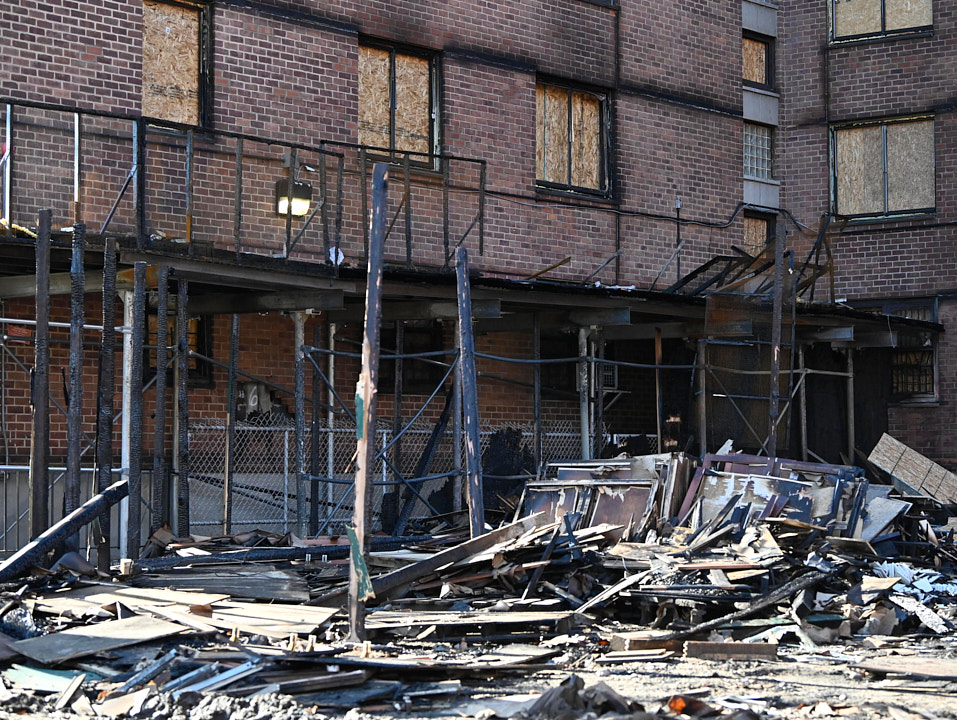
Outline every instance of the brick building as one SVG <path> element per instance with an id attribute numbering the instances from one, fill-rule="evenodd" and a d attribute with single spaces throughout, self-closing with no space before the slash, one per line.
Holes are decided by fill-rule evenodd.
<path id="1" fill-rule="evenodd" d="M 455 250 L 468 250 L 485 472 L 506 482 L 533 472 L 543 459 L 599 455 L 619 436 L 662 450 L 712 451 L 730 436 L 744 449 L 838 460 L 858 449 L 854 418 L 868 417 L 864 436 L 889 429 L 940 460 L 955 459 L 944 433 L 953 411 L 946 381 L 945 300 L 903 319 L 868 312 L 888 298 L 928 299 L 953 285 L 953 253 L 947 253 L 945 48 L 953 19 L 942 10 L 913 33 L 881 30 L 878 43 L 831 37 L 826 12 L 809 3 L 721 2 L 663 7 L 633 0 L 569 0 L 531 3 L 305 2 L 298 0 L 144 0 L 130 3 L 15 0 L 0 9 L 4 46 L 0 90 L 4 122 L 3 191 L 3 461 L 10 479 L 38 457 L 29 371 L 41 342 L 28 322 L 45 315 L 35 280 L 49 276 L 51 335 L 49 457 L 74 485 L 92 482 L 93 437 L 117 451 L 108 464 L 143 478 L 147 526 L 170 520 L 182 531 L 211 533 L 256 523 L 314 533 L 345 517 L 355 436 L 353 393 L 363 316 L 373 165 L 389 162 L 382 345 L 378 411 L 388 461 L 379 467 L 381 523 L 390 528 L 412 477 L 416 511 L 460 508 L 462 403 L 453 380 L 457 326 Z M 837 218 L 847 185 L 829 178 L 829 142 L 862 142 L 868 129 L 903 128 L 906 152 L 922 153 L 931 121 L 937 142 L 936 203 L 919 182 L 902 193 L 924 205 L 919 216 L 871 218 L 870 195 L 855 197 L 851 222 Z M 885 348 L 887 336 L 929 343 L 941 370 L 934 408 L 887 404 L 908 352 Z M 888 94 L 885 105 L 860 111 L 859 81 L 888 87 L 871 55 L 891 45 L 905 92 Z M 930 281 L 913 251 L 884 257 L 899 245 L 934 247 L 951 280 Z M 921 437 L 908 421 L 912 412 L 939 414 L 937 438 Z M 44 235 L 37 211 L 50 211 L 51 261 L 37 266 Z M 98 427 L 106 400 L 115 401 L 118 421 Z M 939 74 L 925 75 L 921 53 L 938 58 Z M 123 326 L 114 348 L 97 326 Z M 101 379 L 104 356 L 114 357 L 113 384 Z M 432 455 L 429 437 L 443 438 Z"/>

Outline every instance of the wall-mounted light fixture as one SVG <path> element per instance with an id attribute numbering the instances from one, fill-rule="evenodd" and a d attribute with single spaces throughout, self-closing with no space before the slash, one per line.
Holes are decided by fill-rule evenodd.
<path id="1" fill-rule="evenodd" d="M 276 181 L 275 189 L 276 211 L 277 215 L 285 215 L 290 213 L 294 216 L 305 216 L 308 212 L 312 197 L 312 185 L 298 180 L 292 180 L 292 192 L 289 191 L 289 178 L 282 178 Z"/>

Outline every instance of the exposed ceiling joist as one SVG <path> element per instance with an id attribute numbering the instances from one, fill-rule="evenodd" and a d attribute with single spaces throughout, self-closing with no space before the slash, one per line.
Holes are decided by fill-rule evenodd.
<path id="1" fill-rule="evenodd" d="M 343 292 L 339 290 L 327 290 L 325 291 L 258 293 L 226 294 L 214 294 L 194 296 L 189 299 L 189 313 L 194 314 L 236 314 L 282 311 L 331 310 L 342 308 L 344 303 Z"/>
<path id="2" fill-rule="evenodd" d="M 0 299 L 9 299 L 35 296 L 36 290 L 36 275 L 19 275 L 18 276 L 0 277 Z M 62 295 L 71 293 L 71 276 L 69 272 L 51 274 L 49 278 L 50 284 L 50 295 Z M 85 277 L 85 283 L 84 288 L 85 292 L 102 292 L 103 280 L 102 272 L 86 272 Z"/>

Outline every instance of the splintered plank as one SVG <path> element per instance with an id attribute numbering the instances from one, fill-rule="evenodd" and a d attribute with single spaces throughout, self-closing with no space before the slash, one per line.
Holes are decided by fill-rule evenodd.
<path id="1" fill-rule="evenodd" d="M 137 616 L 120 620 L 97 623 L 92 625 L 73 628 L 43 636 L 15 642 L 11 645 L 16 651 L 38 662 L 46 664 L 55 664 L 71 659 L 162 638 L 183 631 L 184 627 L 178 624 L 142 616 Z"/>
<path id="2" fill-rule="evenodd" d="M 885 658 L 855 664 L 853 667 L 877 674 L 889 674 L 920 678 L 930 678 L 940 680 L 957 680 L 957 660 L 939 657 L 927 658 L 908 656 L 909 657 Z"/>

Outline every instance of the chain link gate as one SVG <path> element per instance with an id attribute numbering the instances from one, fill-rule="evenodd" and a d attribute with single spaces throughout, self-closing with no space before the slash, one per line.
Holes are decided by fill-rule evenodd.
<path id="1" fill-rule="evenodd" d="M 294 425 L 256 425 L 237 423 L 234 451 L 232 529 L 234 533 L 258 529 L 284 534 L 296 528 L 296 454 Z M 322 423 L 318 429 L 318 483 L 307 483 L 307 507 L 316 502 L 319 534 L 344 534 L 345 525 L 352 523 L 354 464 L 356 444 L 355 428 L 340 422 L 331 428 Z M 190 532 L 199 535 L 219 535 L 223 530 L 224 508 L 223 502 L 227 423 L 205 420 L 189 426 L 189 441 L 191 465 L 189 482 L 190 504 Z M 447 483 L 452 482 L 455 474 L 452 433 L 447 431 L 438 446 L 427 479 L 415 485 L 419 496 L 438 506 L 441 494 L 451 495 Z M 576 422 L 549 423 L 543 432 L 543 462 L 580 457 L 581 441 Z M 427 421 L 413 424 L 402 436 L 399 470 L 409 482 L 434 428 Z M 391 469 L 379 457 L 369 475 L 373 478 L 371 527 L 380 531 L 383 496 L 395 487 L 401 492 L 403 484 L 394 482 Z M 482 423 L 479 436 L 483 454 L 493 434 L 508 426 L 522 431 L 522 441 L 531 446 L 535 432 L 531 425 Z M 388 445 L 394 435 L 391 428 L 380 427 L 376 433 L 377 452 Z M 432 513 L 421 500 L 414 501 L 412 518 L 428 518 Z M 312 456 L 312 431 L 307 427 L 305 438 L 307 466 Z M 313 498 L 310 488 L 318 491 Z"/>

